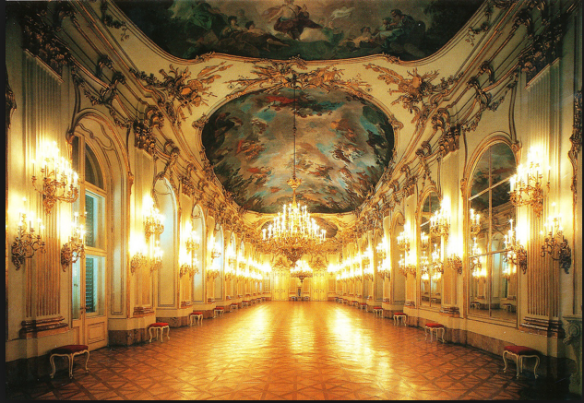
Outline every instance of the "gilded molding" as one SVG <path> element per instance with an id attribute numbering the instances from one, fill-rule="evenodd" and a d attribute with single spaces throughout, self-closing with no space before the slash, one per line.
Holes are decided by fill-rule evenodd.
<path id="1" fill-rule="evenodd" d="M 469 27 L 469 30 L 467 32 L 465 41 L 470 43 L 473 48 L 475 45 L 475 36 L 479 34 L 487 31 L 490 27 L 490 20 L 493 13 L 493 10 L 490 4 L 487 4 L 484 14 L 486 19 L 478 28 Z"/>
<path id="2" fill-rule="evenodd" d="M 145 150 L 148 154 L 153 155 L 155 151 L 156 147 L 156 137 L 153 133 L 150 127 L 148 127 L 143 121 L 139 121 L 135 120 L 132 126 L 135 138 L 135 146 L 139 149 Z"/>
<path id="3" fill-rule="evenodd" d="M 460 126 L 455 126 L 451 127 L 446 131 L 445 131 L 438 141 L 439 153 L 442 157 L 446 156 L 450 153 L 459 150 Z"/>
<path id="4" fill-rule="evenodd" d="M 11 88 L 8 81 L 8 75 L 6 75 L 5 82 L 5 131 L 8 131 L 10 127 L 12 114 L 15 109 L 17 109 L 17 105 L 16 100 L 14 93 Z"/>
<path id="5" fill-rule="evenodd" d="M 113 17 L 107 14 L 108 4 L 106 0 L 102 0 L 100 8 L 102 15 L 101 20 L 104 25 L 110 28 L 121 29 L 121 35 L 120 40 L 123 41 L 129 38 L 129 36 L 127 33 L 127 26 L 125 22 L 121 22 L 113 19 Z"/>

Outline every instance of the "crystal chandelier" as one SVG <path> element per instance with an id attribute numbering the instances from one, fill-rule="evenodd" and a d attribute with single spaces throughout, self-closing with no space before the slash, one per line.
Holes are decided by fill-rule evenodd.
<path id="1" fill-rule="evenodd" d="M 268 250 L 274 253 L 282 253 L 294 264 L 306 253 L 310 251 L 315 252 L 325 240 L 326 231 L 322 229 L 316 224 L 315 220 L 311 218 L 306 206 L 299 205 L 296 201 L 296 190 L 301 184 L 301 179 L 296 177 L 296 161 L 295 157 L 296 131 L 296 104 L 295 99 L 296 77 L 294 74 L 292 84 L 294 89 L 293 104 L 293 127 L 294 149 L 293 172 L 292 178 L 287 183 L 293 190 L 292 203 L 283 206 L 282 212 L 278 214 L 270 225 L 262 230 L 262 238 Z"/>
<path id="2" fill-rule="evenodd" d="M 313 271 L 305 261 L 297 261 L 294 266 L 290 271 L 291 276 L 300 279 L 301 283 L 303 283 L 304 279 L 307 278 L 311 278 L 313 275 Z"/>

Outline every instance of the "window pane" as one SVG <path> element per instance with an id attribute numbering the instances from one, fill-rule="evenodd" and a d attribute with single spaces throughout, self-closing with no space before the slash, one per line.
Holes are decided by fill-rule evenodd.
<path id="1" fill-rule="evenodd" d="M 103 248 L 104 242 L 103 236 L 104 220 L 104 202 L 103 197 L 90 192 L 86 192 L 85 199 L 85 207 L 86 217 L 85 221 L 86 241 L 87 246 L 98 248 Z"/>
<path id="2" fill-rule="evenodd" d="M 86 304 L 86 312 L 89 314 L 93 313 L 101 315 L 105 314 L 105 278 L 104 274 L 105 268 L 105 257 L 87 255 L 86 258 L 85 272 L 86 284 L 85 300 Z"/>
<path id="3" fill-rule="evenodd" d="M 514 156 L 513 152 L 509 146 L 503 143 L 494 144 L 490 149 L 491 155 L 491 164 L 492 168 L 491 172 L 492 180 L 492 185 L 496 184 L 505 179 L 506 179 L 515 174 L 516 168 L 515 156 Z"/>
<path id="4" fill-rule="evenodd" d="M 517 310 L 517 271 L 515 266 L 505 262 L 505 253 L 497 253 L 492 256 L 491 291 L 491 317 L 500 319 L 511 320 L 516 320 Z"/>
<path id="5" fill-rule="evenodd" d="M 103 179 L 100 167 L 97 158 L 93 152 L 90 148 L 86 146 L 85 149 L 85 181 L 86 181 L 102 189 L 104 188 L 103 183 Z"/>
<path id="6" fill-rule="evenodd" d="M 479 160 L 473 171 L 471 185 L 471 196 L 473 196 L 488 188 L 489 186 L 489 151 L 486 151 Z"/>
<path id="7" fill-rule="evenodd" d="M 78 259 L 78 261 L 72 264 L 72 319 L 79 319 L 80 317 L 81 298 L 80 269 L 81 269 L 80 265 L 81 259 Z"/>

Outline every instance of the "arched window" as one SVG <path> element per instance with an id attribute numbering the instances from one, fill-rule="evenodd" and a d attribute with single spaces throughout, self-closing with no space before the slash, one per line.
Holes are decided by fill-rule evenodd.
<path id="1" fill-rule="evenodd" d="M 476 222 L 476 214 L 480 215 L 480 225 L 475 228 L 469 227 L 468 250 L 470 274 L 469 279 L 469 315 L 489 317 L 504 320 L 517 320 L 517 271 L 515 267 L 506 262 L 504 237 L 510 229 L 511 221 L 515 222 L 516 211 L 509 197 L 510 186 L 509 179 L 516 171 L 515 157 L 510 147 L 504 143 L 495 143 L 485 150 L 478 160 L 471 175 L 468 199 L 468 222 Z"/>
<path id="2" fill-rule="evenodd" d="M 74 214 L 79 214 L 79 222 L 84 225 L 85 233 L 85 256 L 72 265 L 72 314 L 73 320 L 80 320 L 86 315 L 86 319 L 106 315 L 106 225 L 106 193 L 104 177 L 97 156 L 81 137 L 74 136 L 72 143 L 72 153 L 73 169 L 79 173 L 79 196 L 72 209 Z M 85 319 L 81 323 L 86 323 Z"/>

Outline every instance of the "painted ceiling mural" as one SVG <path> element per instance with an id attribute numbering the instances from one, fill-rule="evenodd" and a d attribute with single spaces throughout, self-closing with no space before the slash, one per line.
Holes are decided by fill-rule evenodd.
<path id="1" fill-rule="evenodd" d="M 393 154 L 394 144 L 393 129 L 384 113 L 368 101 L 337 91 L 326 92 L 316 89 L 296 91 L 296 176 L 303 181 L 297 191 L 297 199 L 313 213 L 343 213 L 355 210 L 380 179 Z M 283 89 L 276 94 L 262 92 L 249 94 L 238 98 L 219 108 L 209 119 L 202 132 L 202 141 L 208 159 L 214 167 L 214 171 L 226 190 L 232 193 L 236 202 L 244 208 L 261 213 L 277 213 L 281 208 L 281 204 L 291 202 L 292 190 L 286 182 L 292 177 L 294 161 L 293 110 L 294 98 L 292 89 Z"/>
<path id="2" fill-rule="evenodd" d="M 321 0 L 314 1 L 286 0 L 203 0 L 115 0 L 117 4 L 140 29 L 164 50 L 177 57 L 191 59 L 208 52 L 215 52 L 248 57 L 282 59 L 298 56 L 305 60 L 345 59 L 383 53 L 399 57 L 403 60 L 416 60 L 434 53 L 447 43 L 462 27 L 477 9 L 483 0 Z"/>

